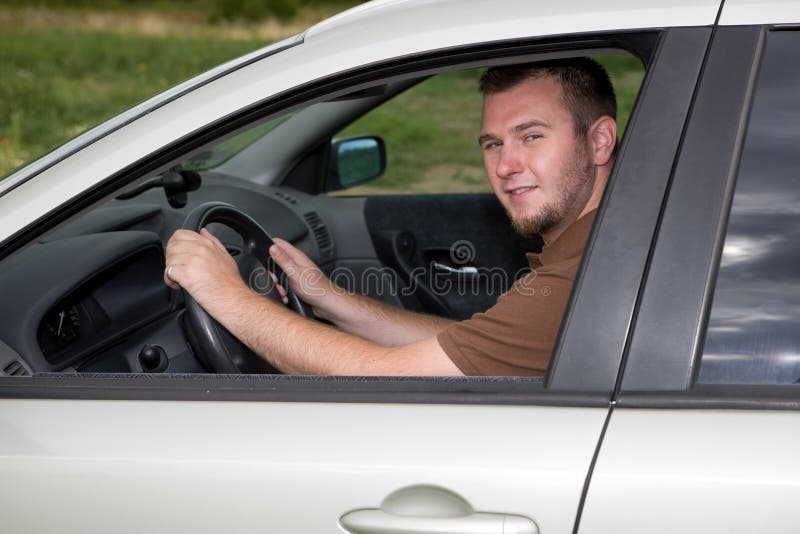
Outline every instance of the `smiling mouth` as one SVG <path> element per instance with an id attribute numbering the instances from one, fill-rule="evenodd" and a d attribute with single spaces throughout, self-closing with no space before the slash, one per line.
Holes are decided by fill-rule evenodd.
<path id="1" fill-rule="evenodd" d="M 512 197 L 516 197 L 524 194 L 535 189 L 535 186 L 529 186 L 527 187 L 521 187 L 509 190 L 506 192 Z"/>

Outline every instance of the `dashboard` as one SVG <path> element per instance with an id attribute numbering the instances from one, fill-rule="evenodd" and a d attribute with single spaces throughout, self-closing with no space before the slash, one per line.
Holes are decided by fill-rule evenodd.
<path id="1" fill-rule="evenodd" d="M 291 189 L 258 186 L 221 176 L 206 175 L 201 188 L 189 194 L 185 208 L 170 207 L 162 189 L 154 189 L 128 200 L 113 200 L 73 220 L 3 262 L 0 289 L 0 367 L 7 374 L 54 372 L 207 372 L 191 348 L 183 329 L 183 293 L 169 289 L 163 282 L 164 245 L 193 209 L 208 201 L 225 201 L 239 208 L 255 219 L 271 235 L 279 236 L 295 244 L 321 266 L 335 261 L 336 244 L 323 215 L 315 205 L 320 200 Z M 241 238 L 231 229 L 214 223 L 208 229 L 220 239 L 236 260 L 242 252 Z"/>

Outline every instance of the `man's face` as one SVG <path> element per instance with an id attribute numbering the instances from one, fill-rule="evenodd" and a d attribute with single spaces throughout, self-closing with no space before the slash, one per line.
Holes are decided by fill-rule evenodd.
<path id="1" fill-rule="evenodd" d="M 516 230 L 526 236 L 542 233 L 547 241 L 548 234 L 559 233 L 579 216 L 591 195 L 595 179 L 586 141 L 574 133 L 572 116 L 564 105 L 561 84 L 548 76 L 526 81 L 505 92 L 487 95 L 484 100 L 480 141 L 487 175 L 494 192 L 507 211 Z"/>

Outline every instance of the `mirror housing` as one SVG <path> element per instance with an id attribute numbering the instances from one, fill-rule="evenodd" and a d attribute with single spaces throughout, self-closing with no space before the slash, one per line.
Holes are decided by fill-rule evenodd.
<path id="1" fill-rule="evenodd" d="M 386 152 L 384 140 L 377 136 L 359 136 L 344 139 L 334 140 L 331 145 L 330 164 L 325 190 L 331 192 L 349 188 L 372 181 L 382 176 L 386 168 Z"/>

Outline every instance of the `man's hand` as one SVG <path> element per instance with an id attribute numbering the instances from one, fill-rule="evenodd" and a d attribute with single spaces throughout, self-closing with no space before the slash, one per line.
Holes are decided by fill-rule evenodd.
<path id="1" fill-rule="evenodd" d="M 183 287 L 208 312 L 233 334 L 277 368 L 290 373 L 365 375 L 423 374 L 440 375 L 462 374 L 439 346 L 434 335 L 448 324 L 445 320 L 413 314 L 358 296 L 346 294 L 331 282 L 307 256 L 284 240 L 276 239 L 269 253 L 287 274 L 291 288 L 323 317 L 333 309 L 338 315 L 333 319 L 342 331 L 303 318 L 250 290 L 241 278 L 236 263 L 219 240 L 204 229 L 198 233 L 179 229 L 169 240 L 166 251 L 165 283 L 173 288 Z"/>
<path id="2" fill-rule="evenodd" d="M 286 273 L 292 290 L 303 300 L 312 306 L 315 316 L 330 321 L 344 331 L 386 347 L 395 347 L 412 343 L 434 336 L 452 322 L 446 319 L 409 312 L 363 296 L 349 293 L 326 277 L 321 271 L 303 252 L 282 239 L 274 239 L 275 244 L 270 250 L 271 257 Z M 278 283 L 278 288 L 284 298 L 284 302 L 288 302 L 282 287 Z"/>
<path id="3" fill-rule="evenodd" d="M 229 298 L 239 291 L 248 289 L 241 277 L 236 263 L 219 240 L 206 229 L 202 229 L 199 233 L 187 230 L 177 230 L 170 239 L 166 248 L 166 268 L 164 276 L 165 284 L 174 289 L 183 288 L 204 308 L 211 313 L 217 299 Z"/>
<path id="4" fill-rule="evenodd" d="M 342 306 L 346 305 L 343 301 L 346 291 L 335 284 L 323 274 L 319 267 L 300 250 L 284 240 L 275 237 L 274 244 L 269 251 L 271 257 L 281 268 L 287 276 L 291 290 L 295 292 L 299 298 L 311 306 L 315 316 L 335 322 L 337 311 L 341 311 Z M 284 303 L 288 303 L 285 290 L 278 282 L 273 275 L 273 279 L 278 285 L 278 289 L 284 300 Z"/>

